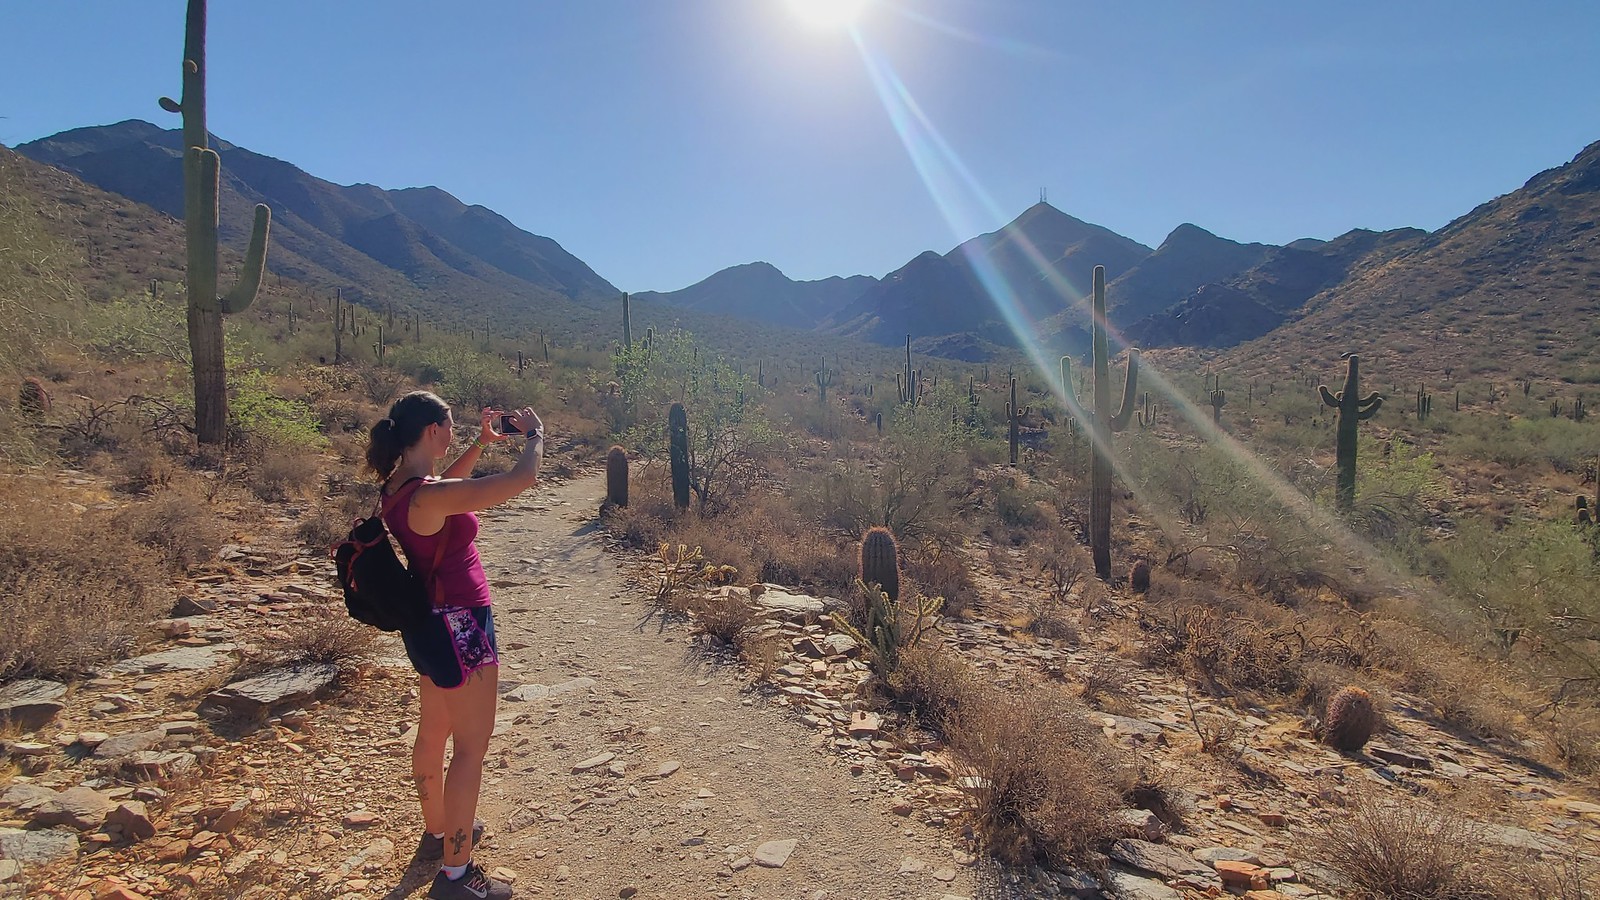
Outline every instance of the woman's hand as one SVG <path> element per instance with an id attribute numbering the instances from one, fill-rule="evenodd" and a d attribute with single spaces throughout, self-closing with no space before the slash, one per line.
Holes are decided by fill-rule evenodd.
<path id="1" fill-rule="evenodd" d="M 481 430 L 478 441 L 485 445 L 507 439 L 507 435 L 500 433 L 497 428 L 501 412 L 491 407 L 484 407 L 481 413 Z"/>
<path id="2" fill-rule="evenodd" d="M 525 407 L 510 414 L 512 424 L 519 428 L 523 434 L 530 436 L 530 443 L 535 432 L 542 432 L 543 422 L 531 407 Z"/>

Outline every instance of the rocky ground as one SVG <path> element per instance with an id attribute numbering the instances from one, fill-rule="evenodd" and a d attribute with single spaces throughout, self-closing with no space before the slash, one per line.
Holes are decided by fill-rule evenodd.
<path id="1" fill-rule="evenodd" d="M 765 685 L 717 657 L 684 623 L 664 622 L 630 576 L 639 562 L 610 548 L 594 520 L 602 483 L 591 475 L 552 485 L 486 516 L 480 546 L 496 595 L 503 700 L 480 811 L 489 828 L 478 858 L 514 881 L 520 895 L 568 898 L 663 897 L 936 898 L 1061 895 L 1172 898 L 1230 891 L 1257 898 L 1326 896 L 1328 875 L 1301 854 L 1308 828 L 1329 796 L 1361 785 L 1399 797 L 1430 782 L 1479 783 L 1491 814 L 1483 839 L 1538 853 L 1600 852 L 1600 809 L 1558 776 L 1433 729 L 1412 697 L 1394 696 L 1390 731 L 1362 755 L 1341 755 L 1316 743 L 1296 715 L 1267 709 L 1238 710 L 1187 696 L 1178 680 L 1131 665 L 1116 639 L 1084 625 L 1079 642 L 1039 640 L 1000 623 L 946 621 L 944 640 L 1002 679 L 1026 672 L 1076 681 L 1089 671 L 1121 673 L 1119 714 L 1092 712 L 1110 738 L 1132 749 L 1176 788 L 1186 808 L 1181 832 L 1143 811 L 1128 811 L 1105 884 L 1080 873 L 1003 872 L 978 860 L 962 821 L 962 791 L 972 785 L 933 739 L 859 703 L 857 688 L 867 672 L 850 640 L 826 628 L 826 601 L 771 587 L 759 598 L 786 650 Z M 14 776 L 0 783 L 0 896 L 147 897 L 400 897 L 418 894 L 432 872 L 407 868 L 421 822 L 409 785 L 409 731 L 417 715 L 414 679 L 395 639 L 384 638 L 375 662 L 351 670 L 316 664 L 237 677 L 237 653 L 338 603 L 325 559 L 264 547 L 230 547 L 223 556 L 233 570 L 195 583 L 151 650 L 78 683 L 22 682 L 0 689 L 0 711 L 18 723 L 4 738 Z M 1232 753 L 1199 753 L 1193 717 L 1232 731 Z"/>

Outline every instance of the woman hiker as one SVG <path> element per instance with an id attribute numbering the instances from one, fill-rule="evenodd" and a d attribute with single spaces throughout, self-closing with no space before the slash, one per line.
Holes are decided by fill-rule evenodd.
<path id="1" fill-rule="evenodd" d="M 479 478 L 469 477 L 481 452 L 490 444 L 510 438 L 495 427 L 501 415 L 497 410 L 483 409 L 479 437 L 438 477 L 435 466 L 450 450 L 454 422 L 449 406 L 432 392 L 415 391 L 400 398 L 371 430 L 366 462 L 382 481 L 384 520 L 416 574 L 433 582 L 434 612 L 422 626 L 401 633 L 408 656 L 419 675 L 421 715 L 413 753 L 413 774 L 425 824 L 415 861 L 442 864 L 427 895 L 432 900 L 503 900 L 512 896 L 510 885 L 490 879 L 471 857 L 482 827 L 475 819 L 485 756 L 494 726 L 497 700 L 498 661 L 489 587 L 474 540 L 480 527 L 476 512 L 505 502 L 537 484 L 544 439 L 542 422 L 530 407 L 505 417 L 527 437 L 516 465 L 508 471 Z M 454 752 L 447 776 L 443 768 L 446 738 L 453 738 Z"/>

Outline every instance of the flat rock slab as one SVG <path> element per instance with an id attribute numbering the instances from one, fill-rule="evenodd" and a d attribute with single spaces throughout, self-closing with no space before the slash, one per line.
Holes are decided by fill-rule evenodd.
<path id="1" fill-rule="evenodd" d="M 159 745 L 167 736 L 164 730 L 153 730 L 115 735 L 103 741 L 95 748 L 94 755 L 99 758 L 113 759 L 125 756 L 135 752 L 149 750 Z"/>
<path id="2" fill-rule="evenodd" d="M 1112 889 L 1113 895 L 1121 900 L 1183 900 L 1183 896 L 1177 891 L 1156 880 L 1115 869 L 1107 873 L 1106 883 Z"/>
<path id="3" fill-rule="evenodd" d="M 249 718 L 263 718 L 276 709 L 302 705 L 322 695 L 332 687 L 338 673 L 337 666 L 331 662 L 282 668 L 257 677 L 236 682 L 206 696 L 205 705 L 212 709 L 220 709 Z"/>
<path id="4" fill-rule="evenodd" d="M 1215 880 L 1217 876 L 1212 868 L 1200 862 L 1188 853 L 1173 847 L 1135 839 L 1123 839 L 1115 842 L 1108 854 L 1113 858 L 1133 868 L 1157 874 L 1170 879 L 1186 876 L 1202 876 L 1202 880 Z"/>
<path id="5" fill-rule="evenodd" d="M 798 840 L 794 839 L 784 839 L 765 842 L 757 848 L 752 858 L 756 865 L 769 868 L 782 868 L 797 847 Z"/>
<path id="6" fill-rule="evenodd" d="M 1371 755 L 1391 764 L 1398 765 L 1408 768 L 1423 769 L 1432 769 L 1433 765 L 1431 760 L 1426 757 L 1392 748 L 1378 745 L 1368 745 L 1367 752 Z"/>
<path id="7" fill-rule="evenodd" d="M 27 782 L 16 782 L 0 792 L 0 805 L 15 809 L 24 814 L 30 813 L 39 806 L 55 797 L 57 792 L 49 788 Z"/>
<path id="8" fill-rule="evenodd" d="M 111 674 L 124 675 L 156 674 L 167 672 L 208 670 L 222 664 L 234 644 L 217 644 L 205 647 L 184 647 L 148 654 L 122 661 L 113 665 L 105 671 Z"/>
<path id="9" fill-rule="evenodd" d="M 28 679 L 11 683 L 0 689 L 0 723 L 8 723 L 29 732 L 44 727 L 66 706 L 62 699 L 67 691 L 66 685 L 46 680 Z"/>
<path id="10" fill-rule="evenodd" d="M 36 830 L 27 831 L 9 828 L 0 828 L 0 858 L 14 860 L 25 865 L 46 865 L 77 857 L 80 840 L 74 832 L 56 829 Z"/>
<path id="11" fill-rule="evenodd" d="M 88 831 L 100 828 L 115 805 L 110 798 L 90 788 L 77 786 L 60 792 L 35 808 L 30 818 L 33 824 L 41 827 L 67 826 L 80 831 Z"/>
<path id="12" fill-rule="evenodd" d="M 526 684 L 515 687 L 502 695 L 507 702 L 529 702 L 564 696 L 588 690 L 599 685 L 595 679 L 587 677 L 577 677 L 549 686 L 538 684 Z"/>
<path id="13" fill-rule="evenodd" d="M 765 611 L 767 617 L 807 624 L 816 622 L 822 617 L 826 608 L 822 600 L 807 595 L 791 593 L 779 587 L 769 585 L 755 601 Z"/>

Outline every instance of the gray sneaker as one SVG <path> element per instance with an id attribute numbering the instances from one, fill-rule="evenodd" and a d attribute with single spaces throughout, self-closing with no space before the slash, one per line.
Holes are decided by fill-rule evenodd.
<path id="1" fill-rule="evenodd" d="M 513 895 L 511 885 L 490 879 L 476 863 L 469 863 L 467 869 L 460 879 L 451 881 L 443 871 L 436 874 L 427 896 L 428 900 L 509 900 Z"/>
<path id="2" fill-rule="evenodd" d="M 415 861 L 430 863 L 438 862 L 443 859 L 445 838 L 438 838 L 424 831 L 414 855 Z M 472 834 L 472 844 L 475 849 L 483 834 L 486 825 L 482 820 L 475 819 Z"/>

